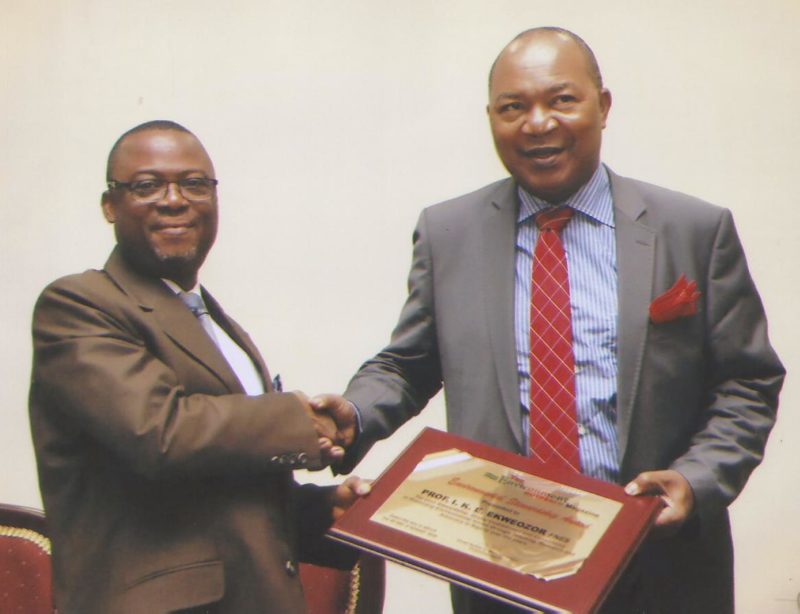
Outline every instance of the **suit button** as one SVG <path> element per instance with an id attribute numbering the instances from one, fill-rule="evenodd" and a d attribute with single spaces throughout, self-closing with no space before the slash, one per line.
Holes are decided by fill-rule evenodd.
<path id="1" fill-rule="evenodd" d="M 308 463 L 308 457 L 306 453 L 302 452 L 297 455 L 297 456 L 296 460 L 298 465 L 301 466 L 306 466 Z"/>
<path id="2" fill-rule="evenodd" d="M 285 564 L 285 570 L 288 576 L 293 577 L 297 575 L 297 568 L 294 562 L 288 559 Z"/>

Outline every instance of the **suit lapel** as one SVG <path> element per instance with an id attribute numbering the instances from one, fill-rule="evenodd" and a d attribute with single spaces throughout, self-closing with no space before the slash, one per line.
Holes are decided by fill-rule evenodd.
<path id="1" fill-rule="evenodd" d="M 649 302 L 652 292 L 656 235 L 653 230 L 646 226 L 646 206 L 633 183 L 609 171 L 614 208 L 618 275 L 618 322 L 617 435 L 621 459 L 624 455 L 630 430 L 633 407 L 636 396 L 647 334 Z"/>
<path id="2" fill-rule="evenodd" d="M 481 277 L 478 281 L 485 300 L 492 355 L 506 417 L 519 446 L 523 448 L 516 352 L 514 309 L 514 282 L 517 204 L 516 183 L 510 179 L 500 184 L 489 205 L 484 209 L 485 215 L 482 226 L 481 261 L 483 265 Z"/>
<path id="3" fill-rule="evenodd" d="M 272 386 L 267 367 L 260 353 L 250 337 L 233 319 L 229 318 L 215 298 L 204 288 L 202 288 L 203 298 L 212 317 L 225 331 L 236 344 L 244 350 L 256 367 L 263 384 L 265 391 L 271 391 Z"/>
<path id="4" fill-rule="evenodd" d="M 139 307 L 144 311 L 152 313 L 165 334 L 188 355 L 201 364 L 231 392 L 243 392 L 241 384 L 216 345 L 209 337 L 195 317 L 172 291 L 161 280 L 143 277 L 129 267 L 116 247 L 105 266 L 106 271 L 117 284 L 130 296 L 139 303 Z"/>

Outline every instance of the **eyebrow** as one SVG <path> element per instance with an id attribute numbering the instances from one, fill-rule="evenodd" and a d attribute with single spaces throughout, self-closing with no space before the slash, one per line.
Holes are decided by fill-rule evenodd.
<path id="1" fill-rule="evenodd" d="M 522 94 L 507 92 L 503 92 L 495 96 L 495 100 L 499 101 L 509 99 L 518 99 L 522 97 Z"/>
<path id="2" fill-rule="evenodd" d="M 574 88 L 578 86 L 573 82 L 565 81 L 553 85 L 544 90 L 544 93 L 548 94 L 552 94 L 560 92 L 570 88 Z M 511 100 L 519 99 L 525 97 L 524 93 L 509 91 L 501 92 L 494 97 L 494 101 Z"/>
<path id="3" fill-rule="evenodd" d="M 152 169 L 140 169 L 135 172 L 134 176 L 138 175 L 147 174 L 153 175 L 161 177 L 173 173 L 166 172 L 162 169 L 154 168 Z M 184 169 L 177 172 L 176 174 L 181 176 L 185 176 L 194 173 L 199 173 L 205 176 L 211 176 L 205 170 L 197 168 L 198 169 Z"/>
<path id="4" fill-rule="evenodd" d="M 546 90 L 549 93 L 554 93 L 568 89 L 572 87 L 577 87 L 574 82 L 565 81 L 560 83 L 555 84 Z"/>

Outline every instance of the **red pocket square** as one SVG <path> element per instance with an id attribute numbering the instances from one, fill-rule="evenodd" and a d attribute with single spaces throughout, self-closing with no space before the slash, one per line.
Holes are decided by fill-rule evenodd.
<path id="1" fill-rule="evenodd" d="M 697 312 L 697 301 L 701 295 L 697 290 L 697 285 L 695 281 L 688 282 L 685 275 L 681 275 L 677 282 L 663 294 L 653 300 L 650 306 L 649 313 L 651 321 L 656 324 L 670 321 L 682 317 L 693 315 Z"/>

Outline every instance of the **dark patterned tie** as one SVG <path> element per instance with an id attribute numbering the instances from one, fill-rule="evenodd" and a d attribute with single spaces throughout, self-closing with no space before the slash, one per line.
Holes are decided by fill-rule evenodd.
<path id="1" fill-rule="evenodd" d="M 535 219 L 540 232 L 535 248 L 531 292 L 530 347 L 530 447 L 532 456 L 541 461 L 560 463 L 580 472 L 580 467 L 575 398 L 575 378 L 568 271 L 566 257 L 559 233 L 575 212 L 568 206 L 541 211 Z"/>

